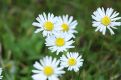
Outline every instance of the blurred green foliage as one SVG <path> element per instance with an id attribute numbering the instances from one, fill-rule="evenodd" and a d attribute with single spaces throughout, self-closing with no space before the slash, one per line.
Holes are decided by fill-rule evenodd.
<path id="1" fill-rule="evenodd" d="M 76 48 L 70 51 L 76 51 L 81 52 L 79 53 L 83 55 L 84 61 L 84 65 L 80 71 L 80 75 L 76 77 L 80 77 L 83 80 L 121 80 L 121 30 L 121 26 L 118 27 L 118 30 L 115 30 L 116 35 L 112 36 L 108 33 L 104 36 L 100 33 L 99 32 L 95 32 L 93 27 L 91 26 L 92 18 L 91 20 L 91 15 L 96 8 L 99 7 L 106 7 L 104 8 L 110 7 L 114 8 L 117 11 L 121 13 L 121 0 L 0 0 L 0 47 L 2 51 L 0 51 L 0 56 L 2 56 L 2 58 L 0 61 L 2 65 L 1 65 L 4 69 L 4 76 L 3 80 L 32 80 L 31 77 L 32 74 L 31 71 L 33 68 L 33 63 L 37 60 L 46 55 L 52 55 L 53 53 L 49 52 L 51 51 L 46 48 L 44 43 L 45 43 L 44 39 L 40 33 L 34 35 L 34 31 L 35 29 L 33 25 L 32 27 L 32 23 L 38 15 L 44 12 L 48 13 L 49 12 L 54 13 L 56 16 L 65 14 L 69 14 L 70 16 L 74 16 L 74 19 L 78 20 L 78 27 L 77 25 L 78 34 L 76 34 L 75 44 Z M 67 73 L 67 74 L 63 76 L 61 80 L 73 80 L 75 79 L 70 79 L 71 75 L 70 74 L 72 73 Z M 75 73 L 73 74 L 77 74 L 79 73 Z"/>

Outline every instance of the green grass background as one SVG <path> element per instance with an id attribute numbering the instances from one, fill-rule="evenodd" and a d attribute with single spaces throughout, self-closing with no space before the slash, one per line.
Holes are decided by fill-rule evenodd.
<path id="1" fill-rule="evenodd" d="M 121 13 L 121 0 L 0 0 L 0 58 L 1 56 L 0 62 L 3 69 L 4 70 L 3 75 L 4 76 L 3 80 L 32 80 L 31 76 L 32 74 L 31 70 L 35 68 L 33 68 L 33 63 L 37 60 L 38 60 L 44 56 L 48 55 L 52 55 L 54 57 L 58 57 L 60 56 L 56 56 L 48 50 L 44 43 L 45 43 L 44 38 L 43 38 L 41 33 L 35 34 L 34 32 L 36 27 L 32 26 L 32 23 L 38 15 L 44 12 L 48 13 L 49 12 L 53 13 L 57 16 L 60 15 L 67 14 L 71 16 L 74 16 L 74 19 L 78 20 L 78 25 L 76 29 L 78 32 L 76 35 L 75 44 L 73 44 L 77 47 L 68 51 L 76 51 L 80 52 L 80 55 L 83 55 L 84 61 L 85 59 L 84 64 L 81 68 L 80 70 L 80 75 L 78 75 L 79 73 L 73 73 L 67 72 L 63 77 L 62 75 L 61 80 L 76 80 L 77 77 L 80 77 L 80 80 L 121 80 L 121 26 L 119 26 L 117 30 L 114 30 L 116 34 L 113 36 L 110 35 L 109 30 L 105 36 L 102 35 L 102 33 L 93 31 L 96 29 L 92 27 L 92 22 L 91 15 L 95 9 L 96 10 L 99 7 L 106 7 L 104 8 L 110 7 L 114 8 L 117 11 Z M 74 76 L 71 75 L 74 74 Z"/>

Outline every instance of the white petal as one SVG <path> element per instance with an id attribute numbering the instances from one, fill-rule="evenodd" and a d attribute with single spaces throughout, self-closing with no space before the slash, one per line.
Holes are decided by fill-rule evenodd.
<path id="1" fill-rule="evenodd" d="M 96 21 L 100 21 L 100 18 L 96 17 L 97 16 L 92 15 L 92 19 L 94 19 Z"/>
<path id="2" fill-rule="evenodd" d="M 35 64 L 33 65 L 36 69 L 41 70 L 44 68 L 39 64 L 41 63 L 35 62 Z"/>
<path id="3" fill-rule="evenodd" d="M 42 31 L 43 29 L 40 28 L 36 30 L 35 33 L 38 33 Z"/>
<path id="4" fill-rule="evenodd" d="M 107 8 L 106 15 L 110 17 L 112 15 L 113 11 L 113 9 L 111 8 Z"/>
<path id="5" fill-rule="evenodd" d="M 106 27 L 104 27 L 103 30 L 102 34 L 103 33 L 104 36 L 106 32 Z"/>
<path id="6" fill-rule="evenodd" d="M 121 17 L 116 17 L 118 18 L 112 18 L 111 21 L 115 21 L 121 19 Z"/>
<path id="7" fill-rule="evenodd" d="M 46 80 L 47 78 L 45 75 L 41 74 L 36 74 L 32 75 L 32 78 L 35 80 Z"/>
<path id="8" fill-rule="evenodd" d="M 115 34 L 112 29 L 108 26 L 107 28 L 108 28 L 112 36 L 113 35 Z"/>
<path id="9" fill-rule="evenodd" d="M 115 11 L 111 16 L 111 19 L 116 17 L 120 14 Z"/>

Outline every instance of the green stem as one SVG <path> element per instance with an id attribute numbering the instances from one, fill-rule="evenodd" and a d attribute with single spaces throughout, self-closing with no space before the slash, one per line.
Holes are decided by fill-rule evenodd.
<path id="1" fill-rule="evenodd" d="M 79 69 L 79 75 L 77 76 L 77 80 L 81 80 L 80 77 L 81 79 L 80 73 L 81 75 L 81 69 Z"/>

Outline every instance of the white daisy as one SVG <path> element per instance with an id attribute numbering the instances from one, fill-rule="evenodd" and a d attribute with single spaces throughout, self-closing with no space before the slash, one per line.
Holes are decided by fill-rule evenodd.
<path id="1" fill-rule="evenodd" d="M 66 72 L 64 70 L 63 72 L 63 67 L 59 67 L 59 65 L 60 61 L 55 58 L 53 60 L 52 57 L 49 57 L 47 56 L 45 57 L 44 58 L 39 61 L 41 62 L 35 62 L 35 64 L 33 65 L 36 69 L 37 70 L 32 70 L 32 71 L 34 74 L 32 76 L 33 79 L 36 80 L 59 80 L 59 78 L 57 78 Z"/>
<path id="2" fill-rule="evenodd" d="M 57 55 L 61 52 L 67 51 L 67 49 L 72 48 L 74 48 L 74 46 L 72 46 L 72 42 L 73 44 L 74 42 L 75 41 L 71 40 L 72 36 L 67 34 L 68 33 L 58 32 L 60 33 L 55 33 L 55 34 L 50 36 L 46 38 L 46 44 L 45 42 L 46 46 L 49 46 L 49 49 L 53 52 L 57 52 Z"/>
<path id="3" fill-rule="evenodd" d="M 61 17 L 59 16 L 57 20 L 57 25 L 59 29 L 58 30 L 65 32 L 69 33 L 68 34 L 73 36 L 74 39 L 74 36 L 75 38 L 74 33 L 78 33 L 77 32 L 75 29 L 77 25 L 78 24 L 76 20 L 75 19 L 74 21 L 72 16 L 69 17 L 68 15 L 64 15 Z"/>
<path id="4" fill-rule="evenodd" d="M 121 24 L 121 22 L 115 22 L 120 19 L 121 19 L 121 17 L 116 17 L 120 14 L 119 13 L 115 11 L 111 8 L 107 8 L 106 12 L 104 9 L 105 8 L 98 8 L 97 10 L 93 12 L 92 19 L 95 21 L 92 22 L 93 24 L 92 23 L 93 27 L 96 27 L 96 30 L 94 31 L 99 31 L 103 33 L 101 34 L 105 35 L 106 31 L 106 28 L 109 29 L 109 30 L 112 36 L 114 33 L 112 29 L 118 29 L 114 26 L 120 26 Z"/>
<path id="5" fill-rule="evenodd" d="M 61 62 L 61 66 L 65 67 L 69 67 L 68 68 L 69 71 L 74 70 L 75 72 L 79 71 L 79 68 L 83 65 L 83 61 L 85 61 L 81 58 L 83 57 L 78 55 L 80 54 L 77 52 L 69 52 L 71 53 L 68 52 L 66 56 L 64 55 L 62 55 L 61 59 L 60 57 Z"/>
<path id="6" fill-rule="evenodd" d="M 47 36 L 52 35 L 56 30 L 56 25 L 57 17 L 54 17 L 54 15 L 49 13 L 48 14 L 47 16 L 44 12 L 43 14 L 41 14 L 35 19 L 39 22 L 33 22 L 32 25 L 38 27 L 36 31 L 34 32 L 37 33 L 42 31 L 44 37 Z"/>
<path id="7" fill-rule="evenodd" d="M 1 80 L 3 76 L 1 76 L 2 74 L 2 68 L 0 68 L 0 78 Z"/>

